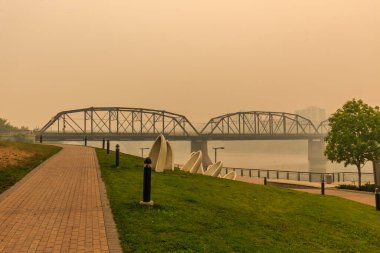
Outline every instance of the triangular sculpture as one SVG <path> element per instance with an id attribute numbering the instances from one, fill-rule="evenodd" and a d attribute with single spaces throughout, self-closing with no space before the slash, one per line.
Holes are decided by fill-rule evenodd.
<path id="1" fill-rule="evenodd" d="M 191 155 L 190 159 L 186 162 L 182 168 L 183 171 L 189 172 L 195 174 L 195 173 L 200 174 L 204 174 L 203 170 L 202 161 L 202 152 L 200 151 L 195 152 L 191 153 Z"/>
<path id="2" fill-rule="evenodd" d="M 234 171 L 231 172 L 223 176 L 224 180 L 225 179 L 235 180 L 237 176 L 236 172 Z"/>
<path id="3" fill-rule="evenodd" d="M 218 162 L 207 167 L 207 169 L 205 173 L 203 174 L 207 175 L 217 177 L 220 173 L 222 169 L 223 165 L 224 164 L 220 161 L 218 161 Z"/>
<path id="4" fill-rule="evenodd" d="M 157 172 L 162 172 L 165 170 L 174 170 L 174 159 L 172 149 L 170 144 L 165 138 L 162 134 L 156 140 L 153 145 L 150 151 L 149 156 L 151 158 L 152 162 L 152 170 L 153 170 Z"/>

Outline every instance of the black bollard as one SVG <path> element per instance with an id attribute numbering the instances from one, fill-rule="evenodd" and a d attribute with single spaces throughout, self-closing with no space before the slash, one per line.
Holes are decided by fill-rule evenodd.
<path id="1" fill-rule="evenodd" d="M 267 177 L 264 177 L 264 185 L 267 185 Z"/>
<path id="2" fill-rule="evenodd" d="M 87 137 L 85 135 L 84 144 L 86 147 L 87 145 Z"/>
<path id="3" fill-rule="evenodd" d="M 144 171 L 143 190 L 143 200 L 141 201 L 139 202 L 141 203 L 139 204 L 152 206 L 153 205 L 153 201 L 150 199 L 151 195 L 151 160 L 148 156 L 144 161 L 145 166 L 144 167 Z"/>
<path id="4" fill-rule="evenodd" d="M 376 188 L 375 191 L 376 206 L 376 210 L 379 211 L 380 211 L 380 192 L 378 188 Z"/>
<path id="5" fill-rule="evenodd" d="M 43 138 L 41 134 L 39 140 L 41 144 L 43 142 Z"/>
<path id="6" fill-rule="evenodd" d="M 324 195 L 325 195 L 325 183 L 324 179 L 322 179 L 321 184 L 321 194 Z"/>
<path id="7" fill-rule="evenodd" d="M 102 143 L 102 148 L 104 151 L 105 147 L 105 138 L 103 138 Z"/>
<path id="8" fill-rule="evenodd" d="M 107 154 L 110 154 L 110 140 L 107 140 Z"/>
<path id="9" fill-rule="evenodd" d="M 116 167 L 119 167 L 120 163 L 120 153 L 119 144 L 116 145 L 115 159 L 115 163 Z"/>

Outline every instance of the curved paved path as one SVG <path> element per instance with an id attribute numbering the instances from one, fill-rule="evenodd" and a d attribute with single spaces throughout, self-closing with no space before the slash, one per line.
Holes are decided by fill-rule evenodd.
<path id="1" fill-rule="evenodd" d="M 375 198 L 375 194 L 373 193 L 356 191 L 344 190 L 334 188 L 335 185 L 326 185 L 325 194 L 342 198 L 373 206 L 376 207 Z M 276 183 L 275 186 L 281 187 L 283 185 L 288 185 L 286 187 L 294 190 L 306 192 L 314 194 L 321 194 L 321 189 L 316 187 L 320 186 L 320 183 L 312 183 L 300 181 L 284 180 L 268 180 L 269 184 Z M 256 178 L 242 177 L 238 176 L 236 180 L 244 182 L 262 185 L 264 184 L 263 178 Z"/>
<path id="2" fill-rule="evenodd" d="M 346 190 L 334 189 L 325 189 L 325 194 L 338 197 L 343 198 L 354 201 L 364 204 L 370 205 L 375 207 L 376 206 L 375 195 L 374 193 L 362 192 L 358 192 Z M 297 190 L 315 194 L 321 194 L 321 189 L 294 189 Z"/>
<path id="3" fill-rule="evenodd" d="M 120 246 L 105 192 L 103 183 L 101 179 L 95 150 L 91 148 L 62 145 L 63 150 L 42 164 L 9 190 L 0 195 L 0 252 L 121 252 Z"/>

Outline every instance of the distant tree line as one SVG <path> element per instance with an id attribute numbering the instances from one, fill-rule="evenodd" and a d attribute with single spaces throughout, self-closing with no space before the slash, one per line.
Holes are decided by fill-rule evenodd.
<path id="1" fill-rule="evenodd" d="M 0 136 L 0 140 L 7 141 L 26 142 L 31 142 L 30 138 L 28 139 L 26 134 L 25 131 L 28 131 L 28 128 L 23 126 L 19 128 L 14 126 L 9 123 L 6 119 L 0 118 Z M 9 132 L 13 134 L 10 136 L 2 136 L 1 134 L 8 133 L 10 133 Z"/>
<path id="2" fill-rule="evenodd" d="M 9 123 L 6 119 L 0 118 L 0 132 L 15 132 L 28 130 L 28 128 L 23 126 L 20 128 L 14 126 Z"/>

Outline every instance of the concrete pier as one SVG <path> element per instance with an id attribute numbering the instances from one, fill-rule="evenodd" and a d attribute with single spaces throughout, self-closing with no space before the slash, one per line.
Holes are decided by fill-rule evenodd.
<path id="1" fill-rule="evenodd" d="M 375 185 L 380 186 L 380 161 L 374 161 L 373 164 L 374 179 Z"/>
<path id="2" fill-rule="evenodd" d="M 212 164 L 212 160 L 210 158 L 208 154 L 208 150 L 207 141 L 201 141 L 203 140 L 197 141 L 199 140 L 195 141 L 191 141 L 191 152 L 195 152 L 201 150 L 202 152 L 202 164 L 205 169 L 207 166 Z"/>
<path id="3" fill-rule="evenodd" d="M 324 156 L 325 144 L 323 139 L 309 139 L 308 142 L 308 160 L 312 162 L 315 161 L 326 161 L 326 157 Z"/>

